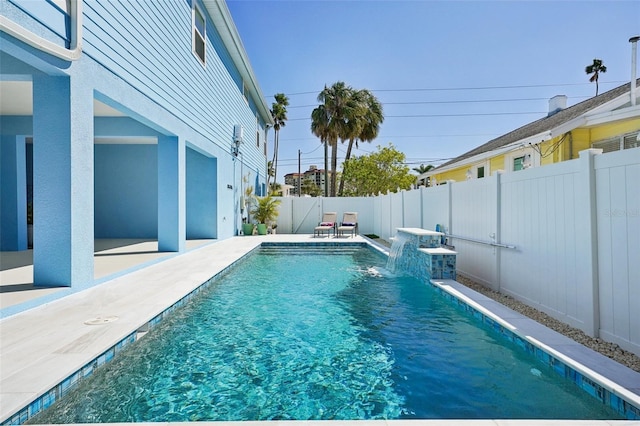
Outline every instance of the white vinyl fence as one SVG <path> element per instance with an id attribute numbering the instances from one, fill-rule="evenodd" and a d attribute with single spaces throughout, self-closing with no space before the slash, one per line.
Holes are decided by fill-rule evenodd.
<path id="1" fill-rule="evenodd" d="M 434 230 L 437 223 L 445 227 L 449 244 L 456 247 L 458 272 L 484 285 L 507 294 L 593 336 L 600 336 L 640 356 L 640 148 L 601 154 L 596 150 L 582 151 L 578 159 L 512 173 L 500 173 L 485 178 L 371 197 L 343 198 L 283 198 L 278 219 L 278 233 L 313 233 L 324 212 L 336 211 L 340 220 L 344 212 L 358 212 L 360 234 L 375 234 L 386 240 L 393 237 L 398 227 L 416 227 Z"/>

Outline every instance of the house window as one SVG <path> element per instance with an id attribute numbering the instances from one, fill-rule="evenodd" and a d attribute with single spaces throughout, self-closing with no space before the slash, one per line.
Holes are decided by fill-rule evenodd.
<path id="1" fill-rule="evenodd" d="M 242 88 L 242 92 L 245 102 L 248 103 L 248 90 L 244 81 L 243 79 Z"/>
<path id="2" fill-rule="evenodd" d="M 640 142 L 638 139 L 640 132 L 633 132 L 635 133 L 628 134 L 605 140 L 596 142 L 592 144 L 592 148 L 602 149 L 604 153 L 627 149 L 635 148 L 640 146 Z"/>
<path id="3" fill-rule="evenodd" d="M 636 132 L 638 133 L 628 135 L 623 138 L 623 149 L 629 149 L 633 148 L 640 147 L 640 132 Z"/>
<path id="4" fill-rule="evenodd" d="M 260 144 L 260 132 L 258 131 L 256 131 L 256 147 L 259 148 Z"/>
<path id="5" fill-rule="evenodd" d="M 517 171 L 525 169 L 524 168 L 524 162 L 525 158 L 523 155 L 522 157 L 518 157 L 513 159 L 513 171 Z"/>
<path id="6" fill-rule="evenodd" d="M 192 46 L 194 54 L 199 58 L 203 65 L 205 64 L 205 58 L 206 46 L 205 42 L 206 30 L 206 21 L 203 14 L 198 6 L 194 2 L 192 12 L 193 41 L 193 46 Z"/>
<path id="7" fill-rule="evenodd" d="M 485 177 L 485 170 L 484 166 L 481 166 L 477 168 L 477 178 L 481 178 Z"/>

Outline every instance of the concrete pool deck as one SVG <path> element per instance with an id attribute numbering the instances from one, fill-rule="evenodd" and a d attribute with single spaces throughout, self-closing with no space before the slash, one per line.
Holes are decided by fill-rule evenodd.
<path id="1" fill-rule="evenodd" d="M 209 242 L 161 262 L 149 264 L 150 260 L 145 258 L 154 250 L 143 250 L 138 254 L 126 249 L 121 249 L 132 257 L 127 259 L 134 267 L 136 255 L 145 267 L 117 276 L 93 287 L 0 320 L 0 421 L 4 422 L 37 398 L 155 317 L 206 281 L 264 242 L 364 242 L 363 237 L 347 238 L 314 238 L 310 235 L 270 235 L 268 236 L 238 237 L 220 241 Z M 565 358 L 577 361 L 636 406 L 640 406 L 640 374 L 633 371 L 545 327 L 454 281 L 446 280 L 438 284 L 482 309 L 497 315 L 516 329 L 540 342 L 543 346 Z M 529 424 L 556 424 L 556 421 L 471 420 L 464 424 L 486 425 Z M 393 425 L 442 424 L 449 421 L 436 420 L 432 421 L 399 421 L 385 422 Z M 598 424 L 640 424 L 640 422 L 608 421 L 570 421 L 575 425 Z M 86 325 L 92 321 L 107 318 L 112 321 L 97 325 Z M 114 272 L 122 270 L 122 265 L 112 264 Z M 461 420 L 452 420 L 450 424 L 459 424 Z M 383 422 L 365 422 L 380 426 Z M 316 422 L 299 422 L 308 426 Z M 29 283 L 26 276 L 21 283 Z"/>

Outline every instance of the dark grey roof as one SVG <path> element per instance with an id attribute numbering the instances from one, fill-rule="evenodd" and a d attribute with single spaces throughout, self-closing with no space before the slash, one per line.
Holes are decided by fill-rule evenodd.
<path id="1" fill-rule="evenodd" d="M 630 83 L 626 83 L 618 87 L 564 109 L 550 116 L 545 117 L 523 126 L 473 149 L 433 169 L 432 172 L 439 169 L 456 163 L 479 154 L 497 149 L 526 138 L 555 128 L 577 117 L 630 91 Z M 638 79 L 636 84 L 640 86 L 640 79 Z"/>

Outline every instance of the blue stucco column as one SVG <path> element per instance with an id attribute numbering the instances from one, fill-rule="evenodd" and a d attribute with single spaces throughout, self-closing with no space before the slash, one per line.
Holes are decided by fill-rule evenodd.
<path id="1" fill-rule="evenodd" d="M 186 236 L 186 197 L 185 193 L 186 181 L 186 147 L 184 139 L 174 136 L 159 136 L 158 141 L 158 250 L 180 252 L 185 250 Z"/>
<path id="2" fill-rule="evenodd" d="M 34 207 L 34 286 L 69 286 L 80 287 L 93 283 L 94 219 L 94 197 L 93 90 L 89 83 L 78 78 L 39 76 L 33 76 L 33 185 Z"/>
<path id="3" fill-rule="evenodd" d="M 12 251 L 27 250 L 27 221 L 26 216 L 27 212 L 26 187 L 26 145 L 24 136 L 2 135 L 0 142 L 0 180 L 1 184 L 0 201 L 0 250 Z"/>

